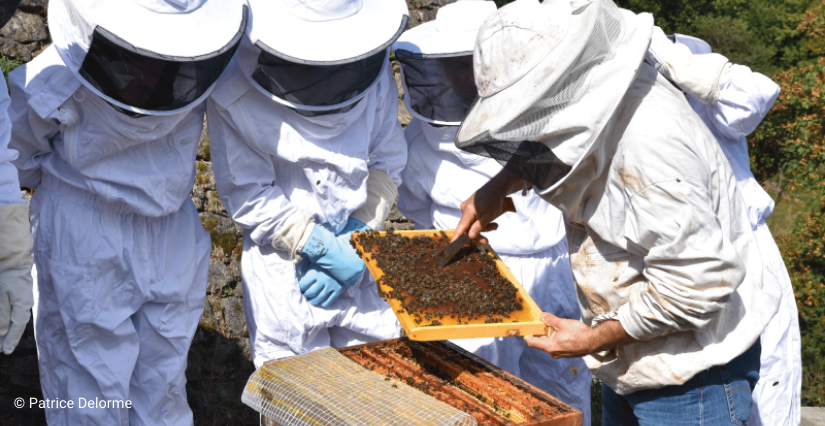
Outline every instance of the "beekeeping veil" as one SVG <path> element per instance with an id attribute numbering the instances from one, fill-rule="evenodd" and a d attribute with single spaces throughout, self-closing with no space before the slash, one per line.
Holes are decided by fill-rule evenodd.
<path id="1" fill-rule="evenodd" d="M 405 105 L 414 117 L 433 124 L 457 126 L 461 123 L 478 95 L 473 76 L 472 56 L 477 34 L 484 23 L 497 9 L 493 1 L 463 0 L 440 7 L 435 20 L 418 26 L 404 33 L 392 47 L 401 69 Z"/>
<path id="2" fill-rule="evenodd" d="M 389 47 L 399 37 L 406 26 L 409 17 L 405 0 L 250 0 L 253 15 L 236 57 L 239 67 L 251 84 L 274 101 L 295 109 L 303 115 L 314 116 L 346 111 L 366 95 L 377 83 L 381 71 L 389 65 Z"/>
<path id="3" fill-rule="evenodd" d="M 178 113 L 196 105 L 206 98 L 213 85 L 230 61 L 241 39 L 248 17 L 248 7 L 245 0 L 53 0 L 49 6 L 49 21 L 54 44 L 65 65 L 93 92 L 115 106 L 134 113 L 152 115 L 169 115 Z"/>
<path id="4" fill-rule="evenodd" d="M 22 0 L 0 0 L 0 28 L 2 28 L 11 18 L 14 14 Z"/>
<path id="5" fill-rule="evenodd" d="M 498 10 L 479 32 L 474 53 L 474 73 L 479 96 L 460 128 L 455 141 L 457 148 L 498 160 L 505 168 L 532 184 L 543 194 L 554 190 L 585 157 L 600 147 L 596 142 L 637 73 L 650 41 L 653 24 L 649 14 L 636 15 L 616 7 L 612 0 L 546 0 L 542 5 L 536 0 L 519 0 Z"/>

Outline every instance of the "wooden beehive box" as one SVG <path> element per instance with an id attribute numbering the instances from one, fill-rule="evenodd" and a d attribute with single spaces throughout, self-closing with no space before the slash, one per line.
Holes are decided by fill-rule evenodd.
<path id="1" fill-rule="evenodd" d="M 471 338 L 537 335 L 547 334 L 547 327 L 541 319 L 541 310 L 503 262 L 495 253 L 491 253 L 502 276 L 512 283 L 523 301 L 521 311 L 515 311 L 501 322 L 497 323 L 485 323 L 484 319 L 471 320 L 460 325 L 456 323 L 437 325 L 432 325 L 433 321 L 427 320 L 417 324 L 411 314 L 402 309 L 401 302 L 395 298 L 387 300 L 409 339 L 420 341 L 436 341 Z M 454 234 L 452 230 L 416 230 L 412 231 L 395 231 L 394 234 L 410 238 L 423 235 L 436 239 L 443 233 L 450 237 Z M 370 250 L 372 255 L 366 262 L 367 267 L 375 280 L 380 280 L 385 274 L 379 267 L 375 257 L 381 255 L 375 247 Z M 358 240 L 354 239 L 356 247 L 359 251 L 365 252 Z M 380 284 L 381 289 L 385 292 L 393 290 L 388 286 Z M 385 236 L 387 232 L 380 232 L 378 235 Z"/>
<path id="2" fill-rule="evenodd" d="M 583 413 L 516 377 L 448 342 L 418 342 L 405 339 L 397 339 L 338 349 L 342 354 L 366 368 L 389 377 L 398 382 L 407 384 L 475 417 L 479 426 L 515 425 L 534 426 L 571 426 L 583 424 Z M 273 421 L 263 418 L 263 425 L 275 425 Z"/>

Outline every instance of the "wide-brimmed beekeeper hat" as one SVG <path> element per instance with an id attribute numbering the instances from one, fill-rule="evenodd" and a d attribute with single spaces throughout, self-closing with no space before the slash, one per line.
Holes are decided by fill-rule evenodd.
<path id="1" fill-rule="evenodd" d="M 0 28 L 2 28 L 11 18 L 14 14 L 22 0 L 0 0 Z"/>
<path id="2" fill-rule="evenodd" d="M 447 74 L 452 70 L 446 69 L 453 63 L 446 58 L 472 57 L 478 32 L 486 20 L 497 11 L 495 2 L 483 0 L 458 0 L 439 9 L 435 20 L 420 25 L 403 33 L 392 46 L 401 69 L 405 106 L 415 118 L 434 124 L 441 125 L 460 125 L 469 107 L 458 96 Z M 472 68 L 469 68 L 469 83 L 473 84 Z"/>
<path id="3" fill-rule="evenodd" d="M 382 69 L 387 67 L 390 46 L 402 33 L 408 23 L 408 10 L 405 0 L 251 0 L 250 4 L 253 14 L 235 59 L 242 72 L 257 89 L 277 102 L 295 109 L 325 113 L 342 110 L 355 104 L 375 85 Z"/>
<path id="4" fill-rule="evenodd" d="M 245 0 L 53 0 L 49 6 L 49 21 L 51 33 L 56 48 L 65 65 L 92 91 L 118 107 L 137 113 L 159 115 L 175 114 L 204 100 L 233 55 L 241 39 L 248 20 L 249 10 Z M 137 93 L 141 96 L 131 96 L 127 93 Z"/>
<path id="5" fill-rule="evenodd" d="M 610 0 L 520 0 L 497 10 L 479 32 L 474 53 L 474 76 L 479 95 L 458 131 L 455 141 L 457 147 L 466 151 L 496 159 L 509 170 L 531 183 L 542 193 L 553 191 L 594 148 L 596 141 L 638 72 L 651 38 L 653 23 L 650 14 L 636 14 L 619 8 Z"/>

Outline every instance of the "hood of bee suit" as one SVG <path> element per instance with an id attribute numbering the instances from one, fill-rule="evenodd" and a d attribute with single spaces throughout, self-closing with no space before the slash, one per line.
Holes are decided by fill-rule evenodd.
<path id="1" fill-rule="evenodd" d="M 0 27 L 3 27 L 11 19 L 18 7 L 22 0 L 0 0 Z"/>
<path id="2" fill-rule="evenodd" d="M 542 196 L 552 192 L 590 155 L 600 155 L 600 136 L 638 72 L 652 36 L 653 20 L 650 14 L 636 14 L 619 8 L 610 0 L 547 0 L 543 3 L 533 0 L 518 0 L 496 11 L 479 32 L 474 53 L 474 72 L 479 96 L 462 124 L 455 141 L 457 147 L 476 154 L 494 158 L 510 171 L 529 181 Z M 606 167 L 606 161 L 599 161 L 597 167 Z"/>
<path id="3" fill-rule="evenodd" d="M 206 98 L 237 49 L 248 21 L 249 9 L 246 0 L 54 0 L 49 5 L 48 18 L 55 47 L 65 65 L 91 91 L 115 106 L 134 113 L 149 115 L 174 115 L 196 106 Z"/>
<path id="4" fill-rule="evenodd" d="M 497 9 L 493 1 L 462 0 L 440 7 L 434 21 L 427 22 L 405 32 L 392 46 L 401 70 L 405 107 L 417 119 L 438 125 L 459 126 L 477 94 L 472 73 L 472 56 L 477 34 L 484 23 Z"/>
<path id="5" fill-rule="evenodd" d="M 276 102 L 300 111 L 303 116 L 315 116 L 345 111 L 373 90 L 379 77 L 388 66 L 389 48 L 401 34 L 408 21 L 408 9 L 405 0 L 250 0 L 253 16 L 247 28 L 235 59 L 242 73 L 256 89 Z"/>

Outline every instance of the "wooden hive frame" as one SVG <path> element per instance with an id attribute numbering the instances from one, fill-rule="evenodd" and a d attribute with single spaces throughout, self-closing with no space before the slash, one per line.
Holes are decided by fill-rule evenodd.
<path id="1" fill-rule="evenodd" d="M 542 335 L 547 333 L 547 327 L 541 319 L 541 310 L 500 258 L 493 252 L 496 258 L 495 262 L 501 274 L 514 285 L 523 301 L 524 310 L 513 314 L 500 323 L 486 323 L 482 320 L 471 321 L 467 324 L 439 325 L 417 324 L 411 314 L 402 309 L 401 301 L 394 299 L 387 300 L 409 339 L 420 341 L 435 341 L 473 338 Z M 410 238 L 423 235 L 435 238 L 440 237 L 442 232 L 451 238 L 454 230 L 413 230 L 411 231 L 395 231 L 394 234 Z M 365 262 L 373 278 L 377 281 L 384 276 L 384 272 L 379 268 L 374 254 Z M 387 293 L 392 290 L 388 285 L 379 284 L 383 292 Z M 357 250 L 367 253 L 358 241 L 354 239 Z M 379 236 L 385 236 L 387 232 L 379 232 Z"/>

